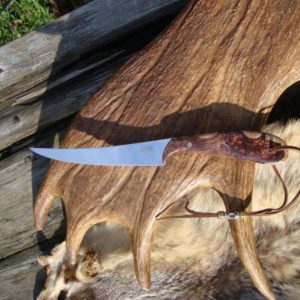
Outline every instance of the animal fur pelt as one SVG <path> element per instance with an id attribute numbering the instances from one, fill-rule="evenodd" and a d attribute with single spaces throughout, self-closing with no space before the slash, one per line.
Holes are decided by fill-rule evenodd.
<path id="1" fill-rule="evenodd" d="M 129 235 L 119 224 L 105 222 L 93 227 L 87 234 L 81 247 L 79 264 L 72 269 L 66 263 L 66 251 L 65 242 L 55 247 L 50 257 L 43 256 L 38 260 L 47 270 L 47 281 L 44 291 L 40 294 L 39 299 L 56 299 L 63 294 L 66 299 L 110 299 L 244 299 L 264 299 L 254 287 L 239 261 L 232 239 L 227 220 L 209 219 L 170 219 L 157 221 L 151 260 L 152 289 L 146 292 L 139 288 L 135 278 Z M 300 199 L 293 207 L 279 214 L 267 217 L 254 217 L 253 222 L 257 248 L 262 265 L 269 279 L 278 299 L 300 299 Z M 253 194 L 253 210 L 280 206 L 283 199 L 283 189 L 270 166 L 257 164 L 256 167 Z M 213 212 L 224 209 L 220 196 L 213 189 L 200 189 L 180 199 L 170 210 L 168 214 L 178 214 L 183 212 L 184 205 L 188 199 L 193 210 Z M 289 158 L 277 166 L 288 188 L 290 199 L 295 196 L 300 186 L 300 154 L 294 151 L 289 151 Z M 272 133 L 284 139 L 287 144 L 300 147 L 300 121 L 290 121 L 285 127 L 278 123 L 269 125 L 262 130 Z"/>

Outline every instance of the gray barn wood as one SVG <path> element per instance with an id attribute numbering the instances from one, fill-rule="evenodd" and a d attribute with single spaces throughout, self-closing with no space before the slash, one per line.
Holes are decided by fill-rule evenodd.
<path id="1" fill-rule="evenodd" d="M 19 94 L 57 74 L 62 68 L 78 59 L 88 51 L 92 49 L 96 49 L 120 37 L 124 34 L 144 25 L 174 11 L 174 4 L 184 1 L 174 0 L 159 0 L 139 1 L 117 0 L 106 1 L 93 1 L 86 5 L 60 18 L 51 24 L 41 27 L 34 32 L 28 34 L 22 38 L 12 42 L 0 48 L 0 57 L 2 58 L 0 62 L 0 102 L 12 103 L 14 97 Z"/>
<path id="2" fill-rule="evenodd" d="M 0 261 L 0 300 L 26 300 L 35 299 L 43 287 L 45 276 L 45 272 L 43 271 L 38 263 L 37 259 L 39 252 L 48 253 L 54 244 L 58 243 L 62 240 L 55 238 L 50 241 L 44 243 L 40 245 L 37 245 L 12 256 L 3 261 Z"/>
<path id="3" fill-rule="evenodd" d="M 4 149 L 10 146 L 14 143 L 36 133 L 39 130 L 44 129 L 65 118 L 77 112 L 83 104 L 99 86 L 103 83 L 106 78 L 115 68 L 115 63 L 112 66 L 104 68 L 90 74 L 86 74 L 86 78 L 79 83 L 75 84 L 66 84 L 55 89 L 50 93 L 45 94 L 45 96 L 41 96 L 39 100 L 25 105 L 19 105 L 10 107 L 0 112 L 0 136 L 1 140 L 0 145 L 0 150 Z"/>
<path id="4" fill-rule="evenodd" d="M 149 26 L 141 32 L 135 33 L 122 42 L 117 42 L 107 50 L 98 50 L 86 59 L 79 60 L 71 66 L 65 68 L 63 72 L 59 73 L 55 76 L 23 92 L 19 95 L 13 97 L 13 101 L 10 105 L 11 99 L 0 104 L 0 150 L 4 149 L 21 140 L 35 133 L 40 130 L 48 127 L 79 110 L 82 105 L 102 84 L 111 73 L 123 62 L 135 52 L 142 47 L 159 31 L 164 27 L 168 20 L 164 20 L 158 24 Z M 25 35 L 24 39 L 23 47 L 26 48 L 28 42 Z"/>
<path id="5" fill-rule="evenodd" d="M 51 211 L 47 230 L 43 231 L 43 234 L 38 234 L 33 225 L 33 203 L 35 195 L 40 186 L 49 166 L 49 160 L 45 159 L 41 157 L 33 156 L 29 149 L 24 149 L 0 162 L 0 204 L 1 208 L 0 221 L 1 226 L 0 245 L 0 260 L 15 253 L 33 246 L 42 241 L 55 235 L 64 233 L 64 223 L 62 223 L 64 219 L 61 202 L 57 201 Z M 53 135 L 59 136 L 54 132 L 47 132 L 46 136 L 42 136 L 42 143 L 39 145 L 47 145 L 49 140 L 55 140 L 54 147 L 58 146 L 58 138 L 54 139 Z"/>

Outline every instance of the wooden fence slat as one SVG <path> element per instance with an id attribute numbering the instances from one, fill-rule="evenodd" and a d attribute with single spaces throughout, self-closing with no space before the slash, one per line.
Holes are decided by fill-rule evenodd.
<path id="1" fill-rule="evenodd" d="M 45 277 L 45 273 L 44 271 L 37 261 L 39 254 L 46 252 L 48 253 L 50 249 L 52 249 L 54 245 L 60 242 L 60 239 L 55 239 L 51 241 L 43 243 L 42 245 L 33 247 L 12 256 L 3 261 L 0 262 L 0 300 L 14 300 L 35 299 L 43 288 Z"/>
<path id="2" fill-rule="evenodd" d="M 109 49 L 103 48 L 98 50 L 87 58 L 79 61 L 66 68 L 47 82 L 42 83 L 26 91 L 20 95 L 15 97 L 13 105 L 2 110 L 0 102 L 0 150 L 4 149 L 42 129 L 46 128 L 66 117 L 73 114 L 79 110 L 84 102 L 101 86 L 108 76 L 118 68 L 122 62 L 144 46 L 159 32 L 169 23 L 171 18 L 164 18 L 157 24 L 152 24 L 144 28 L 125 38 L 120 42 L 110 45 Z"/>
<path id="3" fill-rule="evenodd" d="M 37 232 L 33 224 L 33 201 L 48 169 L 49 160 L 42 157 L 33 156 L 29 149 L 27 148 L 12 155 L 0 162 L 0 204 L 1 208 L 0 221 L 0 260 L 15 253 L 33 246 L 47 238 L 63 234 L 65 230 L 65 218 L 60 200 L 54 202 L 55 204 L 49 216 L 49 222 L 42 234 Z M 55 133 L 57 129 L 54 129 L 50 132 L 46 132 L 41 137 L 42 143 L 37 142 L 35 145 L 46 146 L 50 143 L 58 147 L 59 143 L 58 135 L 62 136 L 64 131 L 61 127 L 66 127 L 68 126 L 59 125 L 60 132 Z"/>
<path id="4" fill-rule="evenodd" d="M 0 298 L 2 300 L 9 300 L 16 299 L 14 300 L 29 299 L 33 299 L 34 289 L 37 274 L 40 269 L 37 260 L 39 249 L 37 245 L 34 249 L 30 249 L 21 253 L 17 258 L 9 258 L 4 262 L 0 262 L 0 291 L 1 289 Z"/>
<path id="5" fill-rule="evenodd" d="M 46 80 L 61 70 L 67 65 L 79 59 L 84 53 L 102 46 L 133 30 L 149 23 L 171 13 L 183 6 L 185 1 L 179 0 L 151 0 L 145 1 L 111 0 L 105 1 L 93 1 L 54 21 L 0 48 L 0 103 L 6 102 L 9 98 L 13 102 L 13 97 Z"/>
<path id="6" fill-rule="evenodd" d="M 77 82 L 72 82 L 59 87 L 51 92 L 40 98 L 40 100 L 24 106 L 14 106 L 0 112 L 0 150 L 7 148 L 14 143 L 31 135 L 42 129 L 50 126 L 78 111 L 84 103 L 115 69 L 120 63 L 115 63 L 106 68 L 103 68 L 97 72 L 86 74 L 84 80 Z"/>

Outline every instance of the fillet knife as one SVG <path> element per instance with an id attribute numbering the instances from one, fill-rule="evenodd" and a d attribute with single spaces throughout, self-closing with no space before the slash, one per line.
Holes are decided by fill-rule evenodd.
<path id="1" fill-rule="evenodd" d="M 51 159 L 71 163 L 99 166 L 163 166 L 167 157 L 177 152 L 202 152 L 215 155 L 236 157 L 261 163 L 272 163 L 280 161 L 285 157 L 287 153 L 279 148 L 284 145 L 284 141 L 274 135 L 261 132 L 241 131 L 236 132 L 216 133 L 193 136 L 193 137 L 170 138 L 144 142 L 123 145 L 92 148 L 66 148 L 62 149 L 46 148 L 30 148 L 35 153 Z"/>

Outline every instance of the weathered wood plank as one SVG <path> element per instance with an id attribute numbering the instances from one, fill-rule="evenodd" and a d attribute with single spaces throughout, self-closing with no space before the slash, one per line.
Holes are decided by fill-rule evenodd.
<path id="1" fill-rule="evenodd" d="M 67 65 L 79 59 L 86 52 L 100 47 L 135 29 L 164 16 L 172 13 L 184 4 L 182 0 L 153 0 L 145 1 L 111 0 L 104 1 L 94 1 L 62 17 L 51 23 L 41 27 L 37 30 L 0 48 L 0 92 L 0 103 L 12 98 L 24 91 L 46 80 L 63 69 Z"/>
<path id="2" fill-rule="evenodd" d="M 5 149 L 14 143 L 31 135 L 42 129 L 50 126 L 62 119 L 75 113 L 91 95 L 105 80 L 108 75 L 115 70 L 117 64 L 113 64 L 108 67 L 103 69 L 99 72 L 94 72 L 86 75 L 84 79 L 79 84 L 78 80 L 64 85 L 43 96 L 39 100 L 24 106 L 13 106 L 0 113 L 0 149 Z"/>
<path id="3" fill-rule="evenodd" d="M 37 192 L 48 169 L 49 160 L 37 156 L 33 156 L 28 148 L 22 150 L 0 162 L 0 205 L 1 209 L 0 220 L 0 257 L 1 259 L 27 248 L 31 247 L 48 238 L 59 235 L 64 234 L 65 230 L 65 217 L 63 211 L 61 201 L 56 201 L 54 206 L 49 215 L 49 227 L 42 233 L 38 233 L 33 225 L 33 203 Z M 40 135 L 41 142 L 35 142 L 35 145 L 44 146 L 54 145 L 58 146 L 65 127 L 70 123 L 63 123 L 59 126 Z"/>
<path id="4" fill-rule="evenodd" d="M 23 104 L 21 105 L 14 105 L 3 110 L 0 109 L 0 150 L 8 147 L 14 143 L 29 136 L 42 129 L 48 127 L 69 115 L 73 114 L 80 109 L 82 105 L 103 83 L 109 75 L 115 71 L 120 65 L 125 60 L 148 43 L 159 32 L 169 23 L 172 18 L 163 18 L 159 24 L 150 25 L 142 29 L 127 37 L 123 37 L 122 41 L 111 45 L 109 48 L 103 48 L 92 54 L 87 58 L 66 69 L 46 83 L 43 83 L 27 91 L 22 95 L 15 97 L 15 104 Z"/>
<path id="5" fill-rule="evenodd" d="M 135 30 L 129 34 L 123 36 L 116 41 L 104 47 L 98 48 L 94 51 L 90 51 L 87 56 L 80 59 L 71 65 L 67 67 L 61 72 L 48 80 L 37 85 L 27 90 L 15 97 L 12 106 L 27 103 L 57 87 L 76 78 L 89 76 L 90 73 L 101 72 L 102 68 L 109 63 L 118 61 L 121 58 L 126 58 L 135 52 L 140 50 L 170 23 L 173 19 L 175 14 L 171 14 L 171 16 L 163 17 L 157 22 L 149 24 L 146 26 Z M 1 102 L 0 104 L 0 112 L 1 110 Z"/>
<path id="6" fill-rule="evenodd" d="M 37 261 L 38 255 L 46 251 L 47 253 L 56 244 L 60 242 L 61 238 L 57 238 L 37 246 L 33 247 L 12 256 L 3 261 L 0 262 L 0 300 L 13 300 L 36 299 L 36 298 L 43 287 L 45 279 L 45 273 Z"/>

